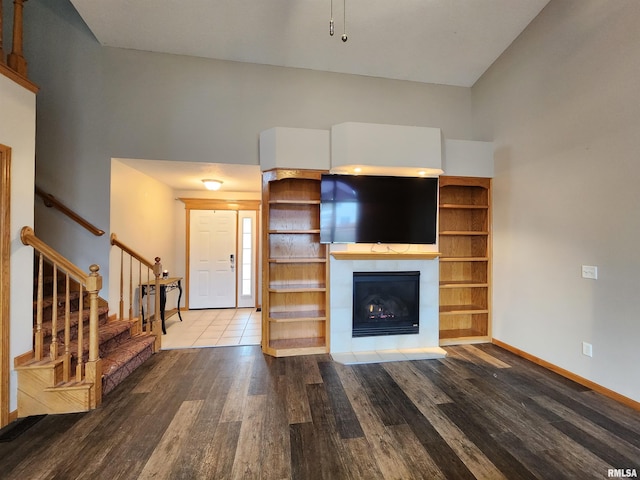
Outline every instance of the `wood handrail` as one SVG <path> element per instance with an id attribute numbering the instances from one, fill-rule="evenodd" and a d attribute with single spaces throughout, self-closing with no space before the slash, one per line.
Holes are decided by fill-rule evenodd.
<path id="1" fill-rule="evenodd" d="M 54 262 L 62 268 L 75 276 L 81 282 L 86 283 L 89 275 L 50 247 L 36 236 L 34 230 L 30 227 L 26 226 L 21 229 L 21 240 L 23 244 L 31 246 L 37 251 L 41 252 L 49 259 Z"/>
<path id="2" fill-rule="evenodd" d="M 149 288 L 153 285 L 155 293 L 154 312 L 152 316 L 149 291 L 147 291 L 147 304 L 146 309 L 148 317 L 147 326 L 147 333 L 152 334 L 156 337 L 154 345 L 154 353 L 161 349 L 160 312 L 161 305 L 160 296 L 160 278 L 162 274 L 162 266 L 160 257 L 155 257 L 155 262 L 150 261 L 128 246 L 119 241 L 115 233 L 111 233 L 110 244 L 120 249 L 119 296 L 118 314 L 120 319 L 124 319 L 126 310 L 129 321 L 136 321 L 137 327 L 137 332 L 143 332 L 143 285 Z M 128 255 L 128 275 L 125 275 L 125 254 Z M 137 273 L 134 272 L 134 261 L 137 262 Z M 146 282 L 144 278 L 143 265 L 146 269 Z M 134 299 L 137 299 L 137 306 L 134 306 Z M 112 275 L 116 275 L 116 271 L 112 271 Z M 161 325 L 164 331 L 164 324 Z"/>
<path id="3" fill-rule="evenodd" d="M 153 270 L 155 263 L 150 261 L 146 259 L 140 254 L 136 252 L 132 249 L 118 240 L 116 234 L 112 233 L 110 237 L 110 241 L 111 245 L 116 246 L 149 268 Z M 156 256 L 155 261 L 159 263 L 160 258 Z"/>
<path id="4" fill-rule="evenodd" d="M 35 193 L 43 199 L 44 205 L 50 208 L 55 208 L 79 224 L 92 233 L 97 236 L 102 236 L 105 232 L 104 230 L 100 229 L 89 222 L 72 210 L 63 204 L 52 195 L 35 186 Z"/>

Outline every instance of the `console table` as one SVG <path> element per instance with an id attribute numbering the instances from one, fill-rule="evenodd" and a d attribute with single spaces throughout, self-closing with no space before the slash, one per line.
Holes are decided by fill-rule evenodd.
<path id="1" fill-rule="evenodd" d="M 162 324 L 162 333 L 166 335 L 165 320 L 166 294 L 170 291 L 177 289 L 179 290 L 179 294 L 177 302 L 177 311 L 180 321 L 182 321 L 180 310 L 180 304 L 182 293 L 182 287 L 181 285 L 182 277 L 170 277 L 164 278 L 165 277 L 159 279 L 160 294 L 160 312 Z M 140 284 L 141 292 L 141 298 L 148 294 L 150 295 L 155 294 L 155 280 L 154 283 L 144 283 Z M 143 324 L 144 322 L 144 309 L 142 301 L 141 309 Z"/>

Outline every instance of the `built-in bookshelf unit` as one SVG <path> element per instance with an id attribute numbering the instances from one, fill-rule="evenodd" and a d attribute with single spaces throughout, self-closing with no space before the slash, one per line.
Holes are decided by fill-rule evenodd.
<path id="1" fill-rule="evenodd" d="M 440 260 L 440 345 L 487 342 L 491 337 L 491 178 L 441 176 L 439 186 L 439 249 L 441 253 Z"/>
<path id="2" fill-rule="evenodd" d="M 265 353 L 274 356 L 286 356 L 328 352 L 327 336 L 328 314 L 328 246 L 320 243 L 320 177 L 324 171 L 314 170 L 275 169 L 263 172 L 263 297 L 262 302 L 263 336 L 262 346 Z"/>

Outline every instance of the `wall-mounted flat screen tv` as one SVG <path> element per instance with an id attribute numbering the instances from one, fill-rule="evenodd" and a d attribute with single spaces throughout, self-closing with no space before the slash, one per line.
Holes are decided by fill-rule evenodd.
<path id="1" fill-rule="evenodd" d="M 338 175 L 326 174 L 321 179 L 320 232 L 320 243 L 380 243 L 403 244 L 436 244 L 437 215 L 438 178 L 430 178 L 380 176 Z"/>

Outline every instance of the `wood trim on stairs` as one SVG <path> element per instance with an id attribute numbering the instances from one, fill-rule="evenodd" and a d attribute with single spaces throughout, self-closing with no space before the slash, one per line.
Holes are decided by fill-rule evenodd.
<path id="1" fill-rule="evenodd" d="M 501 341 L 493 338 L 492 343 L 521 357 L 545 368 L 588 388 L 592 390 L 615 400 L 640 412 L 640 403 L 628 397 L 627 397 L 564 369 Z"/>
<path id="2" fill-rule="evenodd" d="M 9 393 L 10 347 L 9 341 L 10 335 L 10 233 L 10 208 L 11 198 L 10 194 L 11 166 L 11 148 L 0 143 L 0 278 L 0 429 L 9 423 L 9 405 L 10 397 Z"/>
<path id="3" fill-rule="evenodd" d="M 18 73 L 13 70 L 6 65 L 0 62 L 0 75 L 3 75 L 29 91 L 35 94 L 37 94 L 39 90 L 39 87 L 26 78 L 22 76 Z"/>
<path id="4" fill-rule="evenodd" d="M 33 350 L 29 350 L 31 351 L 24 352 L 23 354 L 19 355 L 14 358 L 14 368 L 17 367 L 24 365 L 34 358 L 34 354 Z"/>

